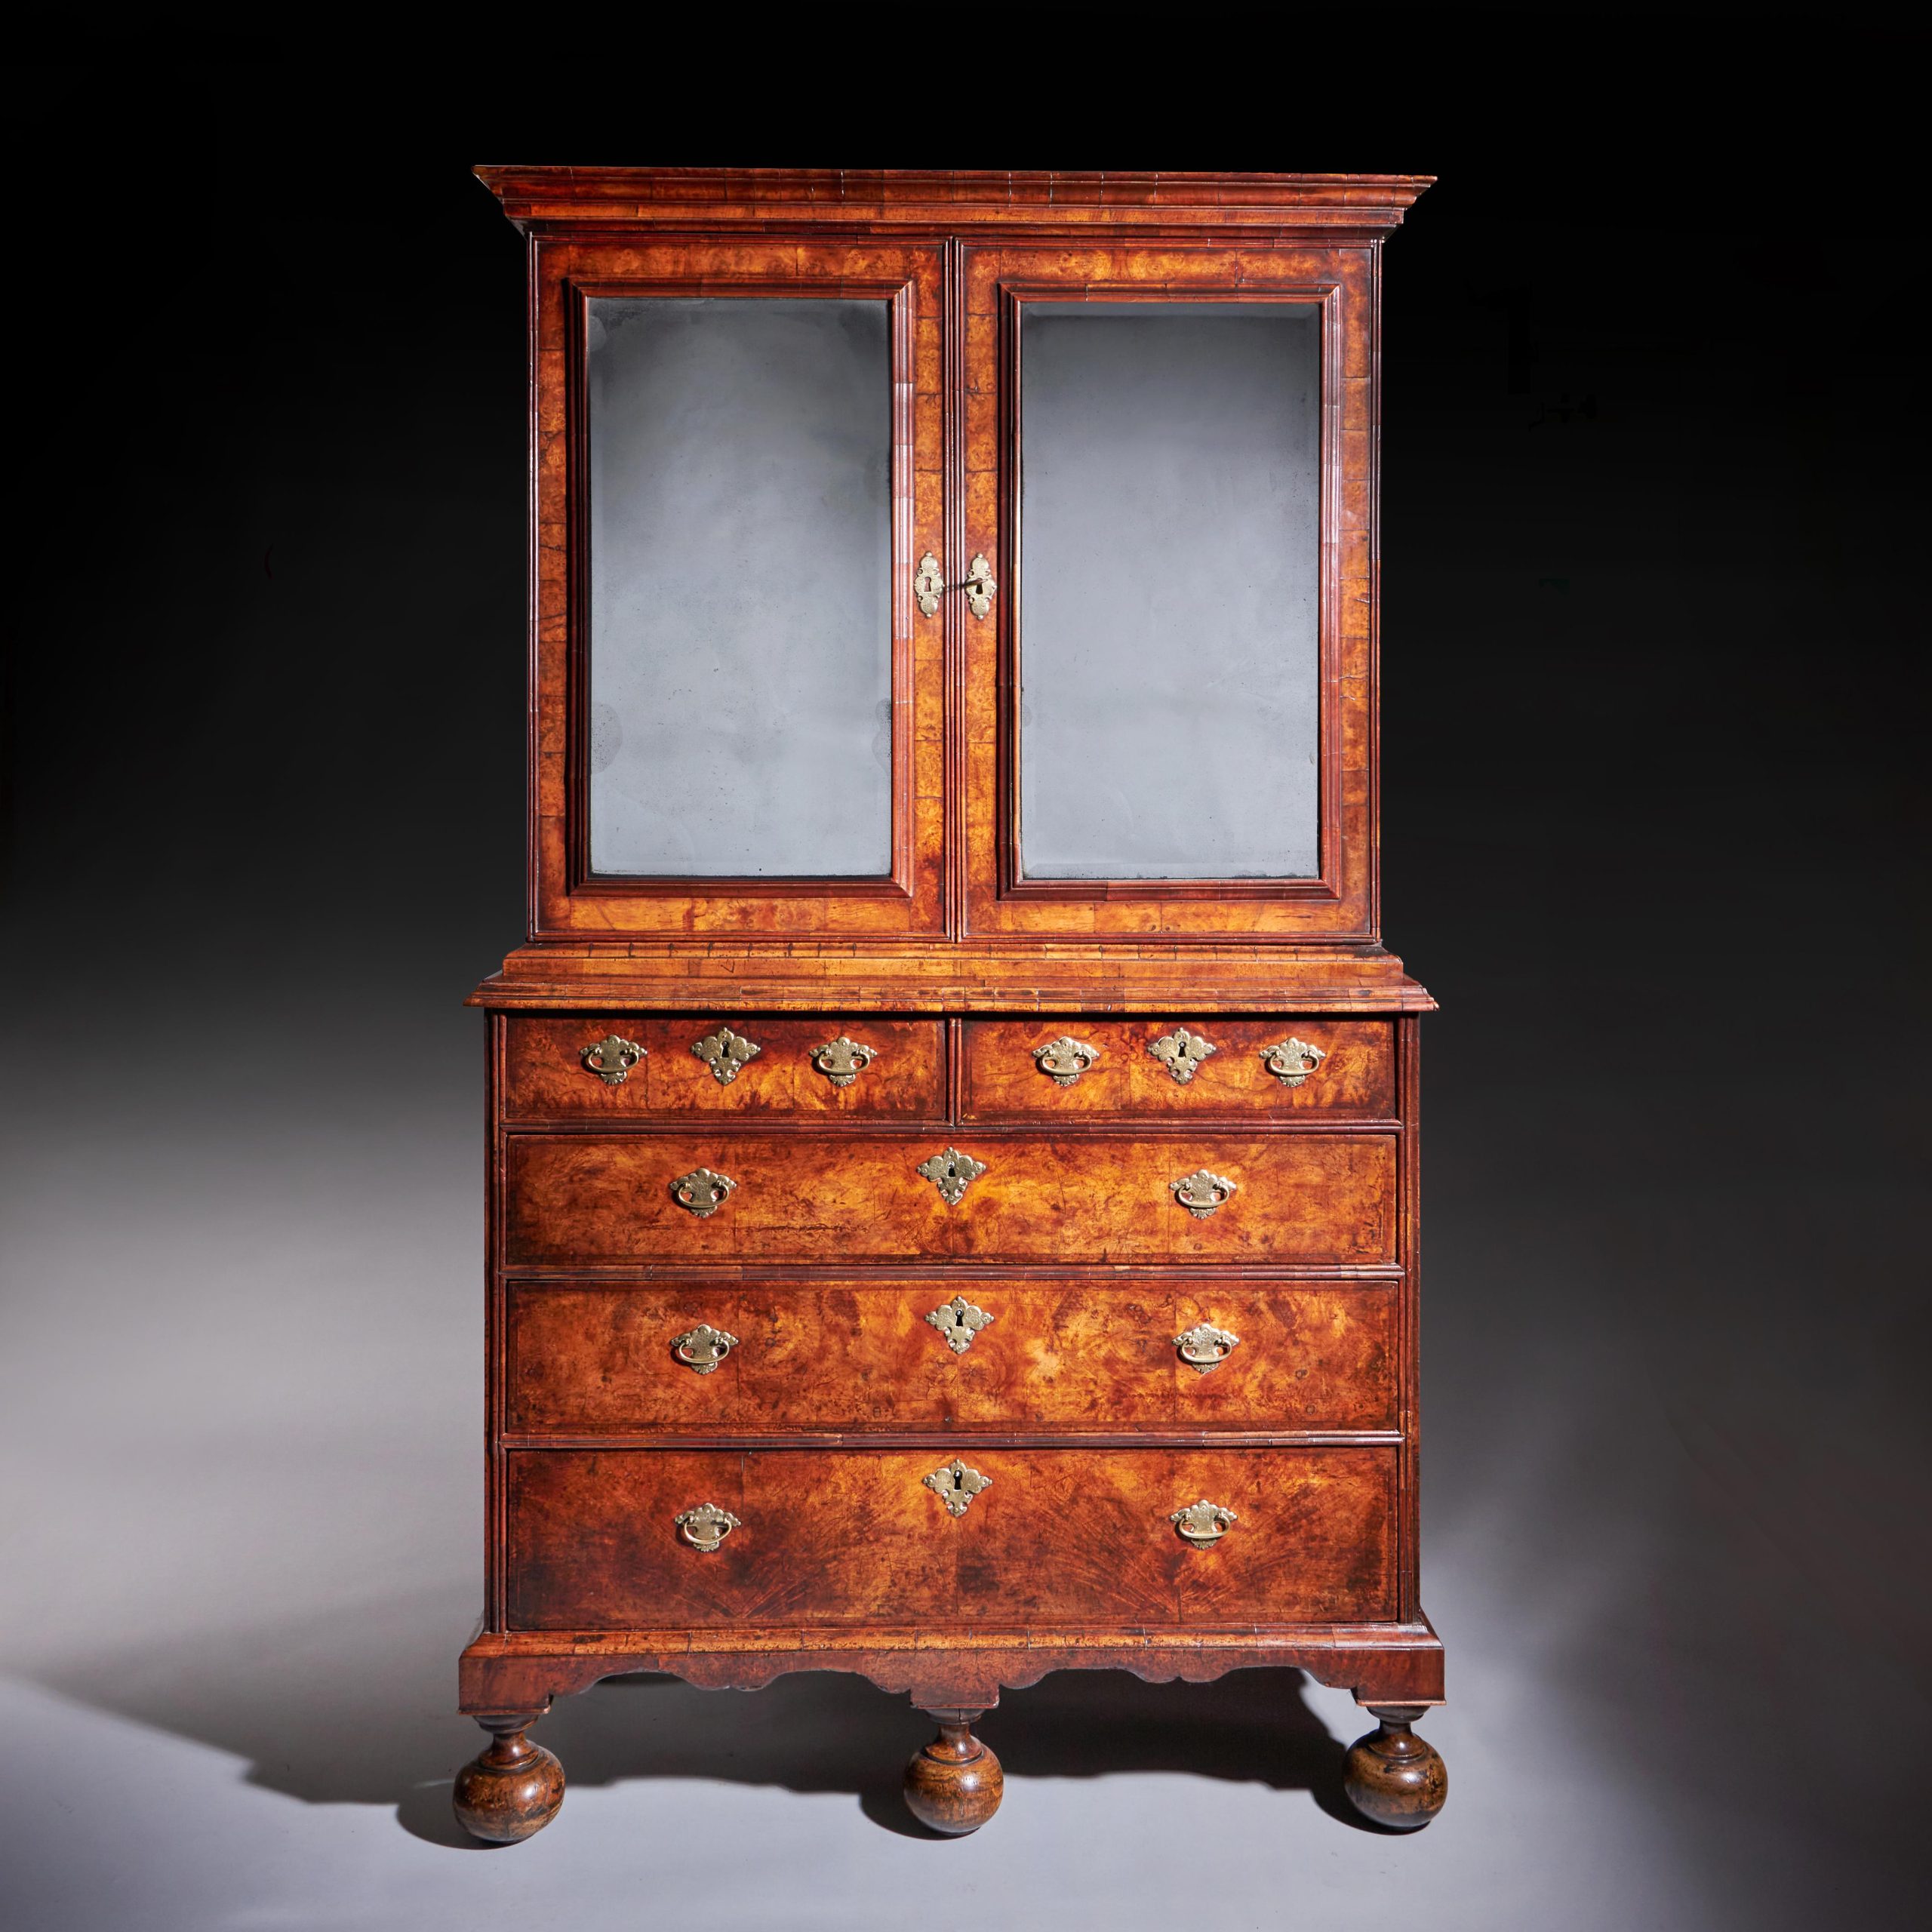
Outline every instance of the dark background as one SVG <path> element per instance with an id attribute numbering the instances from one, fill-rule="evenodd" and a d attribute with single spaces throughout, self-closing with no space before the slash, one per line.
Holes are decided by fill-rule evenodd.
<path id="1" fill-rule="evenodd" d="M 300 1184 L 352 1204 L 404 1141 L 476 1180 L 481 1026 L 459 1001 L 521 935 L 525 432 L 521 245 L 467 168 L 474 162 L 1420 170 L 1440 177 L 1386 250 L 1383 822 L 1386 938 L 1444 1004 L 1427 1044 L 1425 1595 L 1445 1631 L 1457 1709 L 1521 1663 L 1500 1757 L 1632 1794 L 1680 1831 L 1681 1924 L 1820 1924 L 1905 1909 L 1924 1786 L 1925 1619 L 1922 1026 L 1924 389 L 1918 173 L 1897 158 L 1927 49 L 1847 11 L 1297 13 L 1208 8 L 1016 11 L 940 24 L 906 9 L 830 9 L 768 29 L 721 14 L 576 56 L 535 42 L 475 67 L 377 45 L 65 49 L 32 69 L 15 107 L 13 613 L 7 669 L 6 1014 L 23 1188 L 69 1203 L 58 1295 L 42 1244 L 9 1274 L 20 1374 L 98 1424 L 135 1388 L 168 1414 L 220 1412 L 238 1372 L 300 1389 L 309 1331 L 220 1320 L 222 1374 L 174 1355 L 197 1291 L 94 1275 L 103 1236 L 157 1263 L 177 1232 L 259 1208 L 239 1146 L 329 1129 Z M 72 1694 L 261 1757 L 274 1722 L 202 1715 L 189 1692 L 116 1693 L 116 1670 L 29 1641 L 26 1668 Z M 344 1346 L 383 1333 L 459 1405 L 435 1451 L 472 1481 L 472 1299 L 420 1332 L 387 1303 Z M 1565 1916 L 1491 1905 L 1488 1924 L 1620 1924 L 1615 1878 Z M 277 1404 L 248 1398 L 222 1453 L 269 1453 Z M 89 1341 L 138 1304 L 144 1340 L 107 1370 Z M 84 1586 L 40 1583 L 20 1615 L 72 1619 Z M 104 1602 L 143 1594 L 106 1558 L 71 1572 Z M 429 1229 L 472 1280 L 478 1228 Z M 380 1396 L 329 1395 L 382 1438 Z M 1496 1818 L 1495 1867 L 1534 1855 Z M 38 1478 L 57 1460 L 44 1432 L 20 1451 Z M 1462 1783 L 1434 1838 L 1483 1800 Z"/>

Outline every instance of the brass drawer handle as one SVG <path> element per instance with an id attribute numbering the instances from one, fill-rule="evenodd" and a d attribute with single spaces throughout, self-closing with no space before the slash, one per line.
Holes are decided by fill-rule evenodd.
<path id="1" fill-rule="evenodd" d="M 949 1146 L 917 1166 L 915 1171 L 934 1184 L 949 1206 L 957 1205 L 971 1183 L 986 1171 L 986 1165 Z"/>
<path id="2" fill-rule="evenodd" d="M 685 1542 L 703 1554 L 715 1553 L 727 1535 L 740 1526 L 740 1520 L 732 1513 L 708 1502 L 679 1512 L 673 1519 Z"/>
<path id="3" fill-rule="evenodd" d="M 1218 1542 L 1238 1518 L 1235 1512 L 1203 1498 L 1194 1504 L 1171 1513 L 1168 1520 L 1174 1524 L 1180 1537 L 1195 1547 L 1204 1547 Z"/>
<path id="4" fill-rule="evenodd" d="M 1177 1201 L 1195 1218 L 1204 1219 L 1210 1217 L 1238 1190 L 1237 1183 L 1202 1168 L 1168 1183 Z"/>
<path id="5" fill-rule="evenodd" d="M 700 1219 L 715 1213 L 738 1184 L 729 1177 L 703 1168 L 680 1177 L 672 1183 L 672 1194 L 678 1202 Z"/>
<path id="6" fill-rule="evenodd" d="M 598 1075 L 607 1085 L 617 1086 L 623 1084 L 629 1071 L 647 1056 L 644 1046 L 613 1034 L 581 1050 L 580 1062 L 587 1070 Z"/>
<path id="7" fill-rule="evenodd" d="M 1182 1027 L 1149 1043 L 1147 1051 L 1166 1066 L 1172 1078 L 1179 1084 L 1190 1084 L 1200 1064 L 1218 1050 L 1210 1041 Z"/>
<path id="8" fill-rule="evenodd" d="M 1174 1345 L 1181 1359 L 1201 1375 L 1208 1374 L 1226 1361 L 1241 1338 L 1204 1321 L 1174 1337 Z"/>
<path id="9" fill-rule="evenodd" d="M 1099 1057 L 1100 1049 L 1065 1035 L 1032 1051 L 1039 1069 L 1062 1088 L 1072 1087 Z"/>
<path id="10" fill-rule="evenodd" d="M 1327 1057 L 1325 1051 L 1291 1037 L 1263 1051 L 1260 1056 L 1266 1069 L 1286 1088 L 1299 1088 Z"/>
<path id="11" fill-rule="evenodd" d="M 878 1057 L 876 1048 L 857 1042 L 842 1035 L 812 1050 L 810 1058 L 814 1066 L 838 1088 L 850 1087 Z"/>
<path id="12" fill-rule="evenodd" d="M 955 1295 L 949 1303 L 928 1312 L 924 1319 L 937 1329 L 955 1355 L 962 1355 L 970 1349 L 975 1336 L 997 1318 L 967 1302 L 962 1296 Z"/>
<path id="13" fill-rule="evenodd" d="M 712 1374 L 739 1342 L 736 1337 L 703 1322 L 677 1337 L 671 1346 L 675 1358 L 701 1376 Z"/>
<path id="14" fill-rule="evenodd" d="M 717 1081 L 727 1085 L 734 1081 L 743 1066 L 762 1051 L 761 1047 L 727 1026 L 723 1027 L 693 1043 L 691 1051 L 708 1065 Z"/>
<path id="15" fill-rule="evenodd" d="M 940 1497 L 949 1515 L 957 1518 L 964 1515 L 974 1497 L 991 1485 L 991 1479 L 955 1458 L 947 1465 L 921 1478 L 922 1484 Z"/>

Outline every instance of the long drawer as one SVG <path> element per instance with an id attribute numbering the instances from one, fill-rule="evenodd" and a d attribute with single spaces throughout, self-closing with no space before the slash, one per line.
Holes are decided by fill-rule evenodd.
<path id="1" fill-rule="evenodd" d="M 507 1457 L 508 1614 L 512 1629 L 607 1630 L 677 1625 L 701 1629 L 743 1623 L 831 1624 L 963 1619 L 1047 1624 L 1106 1623 L 1186 1626 L 1369 1620 L 1395 1614 L 1396 1454 L 1384 1447 L 1201 1451 L 961 1448 L 959 1471 L 937 1444 L 922 1451 L 776 1449 L 756 1452 L 522 1451 Z M 1173 1517 L 1200 1502 L 1212 1508 L 1189 1519 L 1198 1535 L 1225 1531 L 1210 1544 L 1187 1542 Z"/>
<path id="2" fill-rule="evenodd" d="M 1214 1019 L 1184 1025 L 1154 1020 L 968 1020 L 964 1028 L 962 1119 L 986 1121 L 1048 1117 L 1070 1121 L 1109 1118 L 1198 1118 L 1233 1116 L 1268 1120 L 1390 1118 L 1397 1113 L 1393 1026 L 1389 1021 L 1306 1016 L 1260 1020 Z"/>
<path id="3" fill-rule="evenodd" d="M 953 1135 L 654 1134 L 624 1136 L 513 1134 L 508 1141 L 504 1258 L 508 1265 L 558 1267 L 709 1261 L 797 1265 L 964 1258 L 1021 1263 L 1373 1263 L 1394 1259 L 1397 1165 L 1393 1134 L 1182 1133 L 1063 1137 L 961 1131 Z"/>
<path id="4" fill-rule="evenodd" d="M 740 1117 L 814 1115 L 861 1118 L 943 1119 L 946 1110 L 942 1023 L 935 1020 L 729 1018 L 702 1015 L 651 1017 L 619 1013 L 555 1018 L 512 1017 L 505 1021 L 504 1117 L 512 1121 L 611 1121 L 684 1115 Z"/>
<path id="5" fill-rule="evenodd" d="M 1103 1276 L 1088 1280 L 763 1283 L 630 1284 L 512 1281 L 506 1301 L 506 1429 L 515 1434 L 878 1430 L 1003 1426 L 1103 1431 L 1150 1426 L 1255 1430 L 1388 1429 L 1395 1426 L 1397 1282 L 1113 1281 Z"/>

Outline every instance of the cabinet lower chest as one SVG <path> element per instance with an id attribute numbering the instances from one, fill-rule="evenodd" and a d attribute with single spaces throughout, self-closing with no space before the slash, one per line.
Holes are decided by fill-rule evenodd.
<path id="1" fill-rule="evenodd" d="M 1395 1021 L 1333 1015 L 942 1019 L 869 1015 L 648 1014 L 500 1016 L 493 1049 L 491 1626 L 508 1635 L 688 1629 L 728 1647 L 737 1629 L 930 1631 L 937 1644 L 974 1625 L 1103 1632 L 1378 1626 L 1414 1614 L 1412 1085 Z"/>

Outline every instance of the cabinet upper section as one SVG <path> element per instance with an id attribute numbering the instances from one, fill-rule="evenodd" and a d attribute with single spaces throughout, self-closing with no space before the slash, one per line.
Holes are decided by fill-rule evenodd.
<path id="1" fill-rule="evenodd" d="M 1376 943 L 1376 509 L 1378 247 L 1427 177 L 936 174 L 486 168 L 478 171 L 530 238 L 534 534 L 531 938 L 537 942 L 959 943 L 1245 942 L 1370 946 Z"/>

